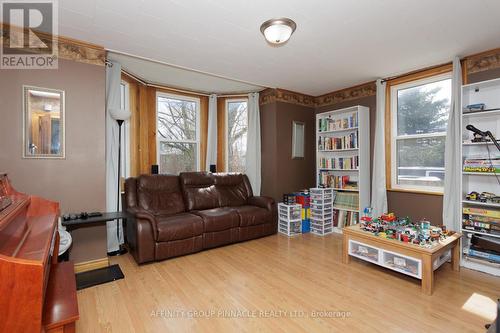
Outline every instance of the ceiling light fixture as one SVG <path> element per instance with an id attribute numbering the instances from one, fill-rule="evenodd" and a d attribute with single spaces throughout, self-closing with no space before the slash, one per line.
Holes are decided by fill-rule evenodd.
<path id="1" fill-rule="evenodd" d="M 271 19 L 265 22 L 261 25 L 260 30 L 263 35 L 268 42 L 275 45 L 279 45 L 284 43 L 288 41 L 291 36 L 296 29 L 296 23 L 292 20 L 288 18 L 280 18 L 276 19 Z"/>

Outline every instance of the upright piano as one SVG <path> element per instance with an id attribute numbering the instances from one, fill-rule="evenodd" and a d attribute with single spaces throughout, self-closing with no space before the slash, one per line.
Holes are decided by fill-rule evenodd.
<path id="1" fill-rule="evenodd" d="M 39 197 L 18 192 L 13 188 L 6 174 L 0 172 L 0 332 L 75 332 L 75 321 L 79 318 L 76 294 L 76 286 L 73 263 L 69 262 L 57 263 L 59 238 L 58 229 L 59 204 Z"/>

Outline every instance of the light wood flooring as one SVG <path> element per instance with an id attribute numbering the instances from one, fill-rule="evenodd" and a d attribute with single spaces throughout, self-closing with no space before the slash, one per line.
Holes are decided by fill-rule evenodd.
<path id="1" fill-rule="evenodd" d="M 340 235 L 321 236 L 305 235 L 290 239 L 281 235 L 273 236 L 219 248 L 161 262 L 138 266 L 130 255 L 111 258 L 111 263 L 119 263 L 125 275 L 125 279 L 79 291 L 78 298 L 80 318 L 75 328 L 80 332 L 263 332 L 484 332 L 484 325 L 491 316 L 491 309 L 500 294 L 500 278 L 464 269 L 454 273 L 446 263 L 435 274 L 435 293 L 429 297 L 421 293 L 420 281 L 355 259 L 348 266 L 341 263 L 342 240 Z"/>

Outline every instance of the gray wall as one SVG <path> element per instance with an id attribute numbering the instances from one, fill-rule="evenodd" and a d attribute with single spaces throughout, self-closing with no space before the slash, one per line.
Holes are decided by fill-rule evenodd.
<path id="1" fill-rule="evenodd" d="M 40 196 L 60 203 L 61 212 L 102 211 L 105 207 L 105 67 L 86 64 L 60 59 L 58 70 L 0 70 L 0 171 L 8 173 L 14 187 L 18 191 Z M 66 159 L 22 159 L 23 112 L 22 101 L 22 85 L 27 85 L 64 90 L 66 101 Z M 106 235 L 103 227 L 76 230 L 74 234 L 74 245 L 71 256 L 76 262 L 105 257 L 106 251 Z"/>

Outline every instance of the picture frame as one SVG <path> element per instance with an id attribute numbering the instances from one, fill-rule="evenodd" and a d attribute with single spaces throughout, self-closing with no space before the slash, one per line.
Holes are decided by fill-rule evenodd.
<path id="1" fill-rule="evenodd" d="M 25 85 L 23 85 L 23 148 L 22 157 L 26 159 L 65 159 L 65 92 L 62 90 Z"/>

